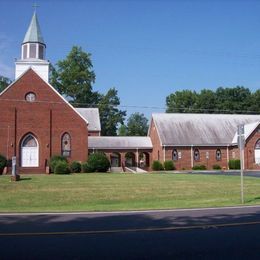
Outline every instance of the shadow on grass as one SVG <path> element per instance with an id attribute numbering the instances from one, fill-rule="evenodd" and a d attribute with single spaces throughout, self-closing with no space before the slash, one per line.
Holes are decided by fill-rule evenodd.
<path id="1" fill-rule="evenodd" d="M 258 197 L 257 197 L 247 200 L 246 203 L 249 203 L 259 201 L 260 203 L 260 196 Z"/>
<path id="2" fill-rule="evenodd" d="M 32 179 L 33 178 L 27 177 L 21 177 L 19 181 L 27 181 Z"/>

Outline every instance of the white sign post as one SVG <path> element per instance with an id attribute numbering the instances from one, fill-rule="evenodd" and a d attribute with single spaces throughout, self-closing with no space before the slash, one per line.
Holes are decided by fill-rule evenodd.
<path id="1" fill-rule="evenodd" d="M 238 128 L 238 145 L 240 153 L 240 164 L 241 182 L 241 203 L 244 204 L 244 185 L 243 181 L 244 167 L 244 148 L 245 144 L 244 129 L 244 125 L 239 125 Z"/>

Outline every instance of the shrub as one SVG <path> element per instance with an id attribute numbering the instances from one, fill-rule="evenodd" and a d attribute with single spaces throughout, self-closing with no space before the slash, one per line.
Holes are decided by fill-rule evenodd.
<path id="1" fill-rule="evenodd" d="M 54 172 L 56 165 L 59 161 L 63 161 L 67 163 L 67 161 L 66 157 L 58 155 L 55 155 L 50 158 L 50 162 L 49 167 L 50 165 L 51 172 Z"/>
<path id="2" fill-rule="evenodd" d="M 107 172 L 110 166 L 110 163 L 108 159 L 105 154 L 100 152 L 96 152 L 89 155 L 88 164 L 89 168 L 93 170 L 95 172 Z"/>
<path id="3" fill-rule="evenodd" d="M 60 160 L 58 161 L 57 161 L 54 169 L 54 173 L 57 174 L 69 174 L 70 172 L 70 170 L 67 162 L 66 161 L 62 161 Z"/>
<path id="4" fill-rule="evenodd" d="M 229 169 L 240 169 L 240 160 L 238 159 L 232 159 L 234 160 L 229 160 Z"/>
<path id="5" fill-rule="evenodd" d="M 214 166 L 213 164 L 213 169 L 216 170 L 221 170 L 221 166 L 217 164 L 215 164 Z"/>
<path id="6" fill-rule="evenodd" d="M 81 165 L 81 169 L 83 173 L 89 173 L 94 171 L 89 167 L 89 166 L 88 162 L 83 162 Z"/>
<path id="7" fill-rule="evenodd" d="M 167 171 L 171 170 L 175 170 L 175 166 L 173 162 L 174 161 L 168 160 L 164 162 L 164 169 Z"/>
<path id="8" fill-rule="evenodd" d="M 6 158 L 2 155 L 0 155 L 0 170 L 3 169 L 4 169 L 5 165 L 6 167 L 7 162 Z"/>
<path id="9" fill-rule="evenodd" d="M 73 161 L 70 166 L 70 169 L 72 173 L 80 173 L 81 171 L 81 163 L 77 161 Z"/>
<path id="10" fill-rule="evenodd" d="M 192 170 L 206 170 L 206 166 L 204 165 L 197 165 L 193 166 Z"/>
<path id="11" fill-rule="evenodd" d="M 161 162 L 157 160 L 155 160 L 154 162 L 153 160 L 152 168 L 153 170 L 158 171 L 163 170 L 163 166 Z"/>

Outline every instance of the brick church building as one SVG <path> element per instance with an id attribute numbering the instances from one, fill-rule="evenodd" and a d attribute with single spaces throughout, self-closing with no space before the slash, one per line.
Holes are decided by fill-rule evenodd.
<path id="1" fill-rule="evenodd" d="M 46 46 L 43 39 L 37 18 L 36 13 L 34 13 L 29 27 L 22 44 L 21 49 L 21 59 L 15 62 L 15 81 L 0 94 L 0 153 L 4 155 L 9 159 L 16 155 L 19 172 L 45 172 L 48 161 L 52 155 L 61 154 L 67 156 L 72 160 L 86 161 L 88 154 L 88 121 L 82 114 L 73 107 L 48 83 L 49 71 L 49 63 L 45 58 L 45 52 Z"/>
<path id="2" fill-rule="evenodd" d="M 0 94 L 0 153 L 9 159 L 16 155 L 19 173 L 42 173 L 46 172 L 49 159 L 53 155 L 64 155 L 71 161 L 86 161 L 89 153 L 100 151 L 104 152 L 110 160 L 112 170 L 137 172 L 149 171 L 154 160 L 164 161 L 172 160 L 178 170 L 184 169 L 188 170 L 199 164 L 205 165 L 209 170 L 217 163 L 222 169 L 228 169 L 228 160 L 233 159 L 238 159 L 239 155 L 237 143 L 237 126 L 243 124 L 245 128 L 245 169 L 260 169 L 260 115 L 250 115 L 174 114 L 161 113 L 152 115 L 149 130 L 147 136 L 141 137 L 118 137 L 100 136 L 101 130 L 98 108 L 75 108 L 49 84 L 49 62 L 45 59 L 46 51 L 46 46 L 42 36 L 36 13 L 34 14 L 21 46 L 21 59 L 15 62 L 15 81 Z"/>

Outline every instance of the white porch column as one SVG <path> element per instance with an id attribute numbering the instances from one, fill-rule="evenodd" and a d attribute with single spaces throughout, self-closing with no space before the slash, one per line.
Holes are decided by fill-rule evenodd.
<path id="1" fill-rule="evenodd" d="M 164 144 L 163 151 L 163 161 L 165 162 L 166 155 L 165 146 Z"/>
<path id="2" fill-rule="evenodd" d="M 139 167 L 139 152 L 137 147 L 136 150 L 136 166 Z"/>
<path id="3" fill-rule="evenodd" d="M 226 150 L 227 154 L 227 168 L 229 171 L 229 152 L 228 145 Z"/>

